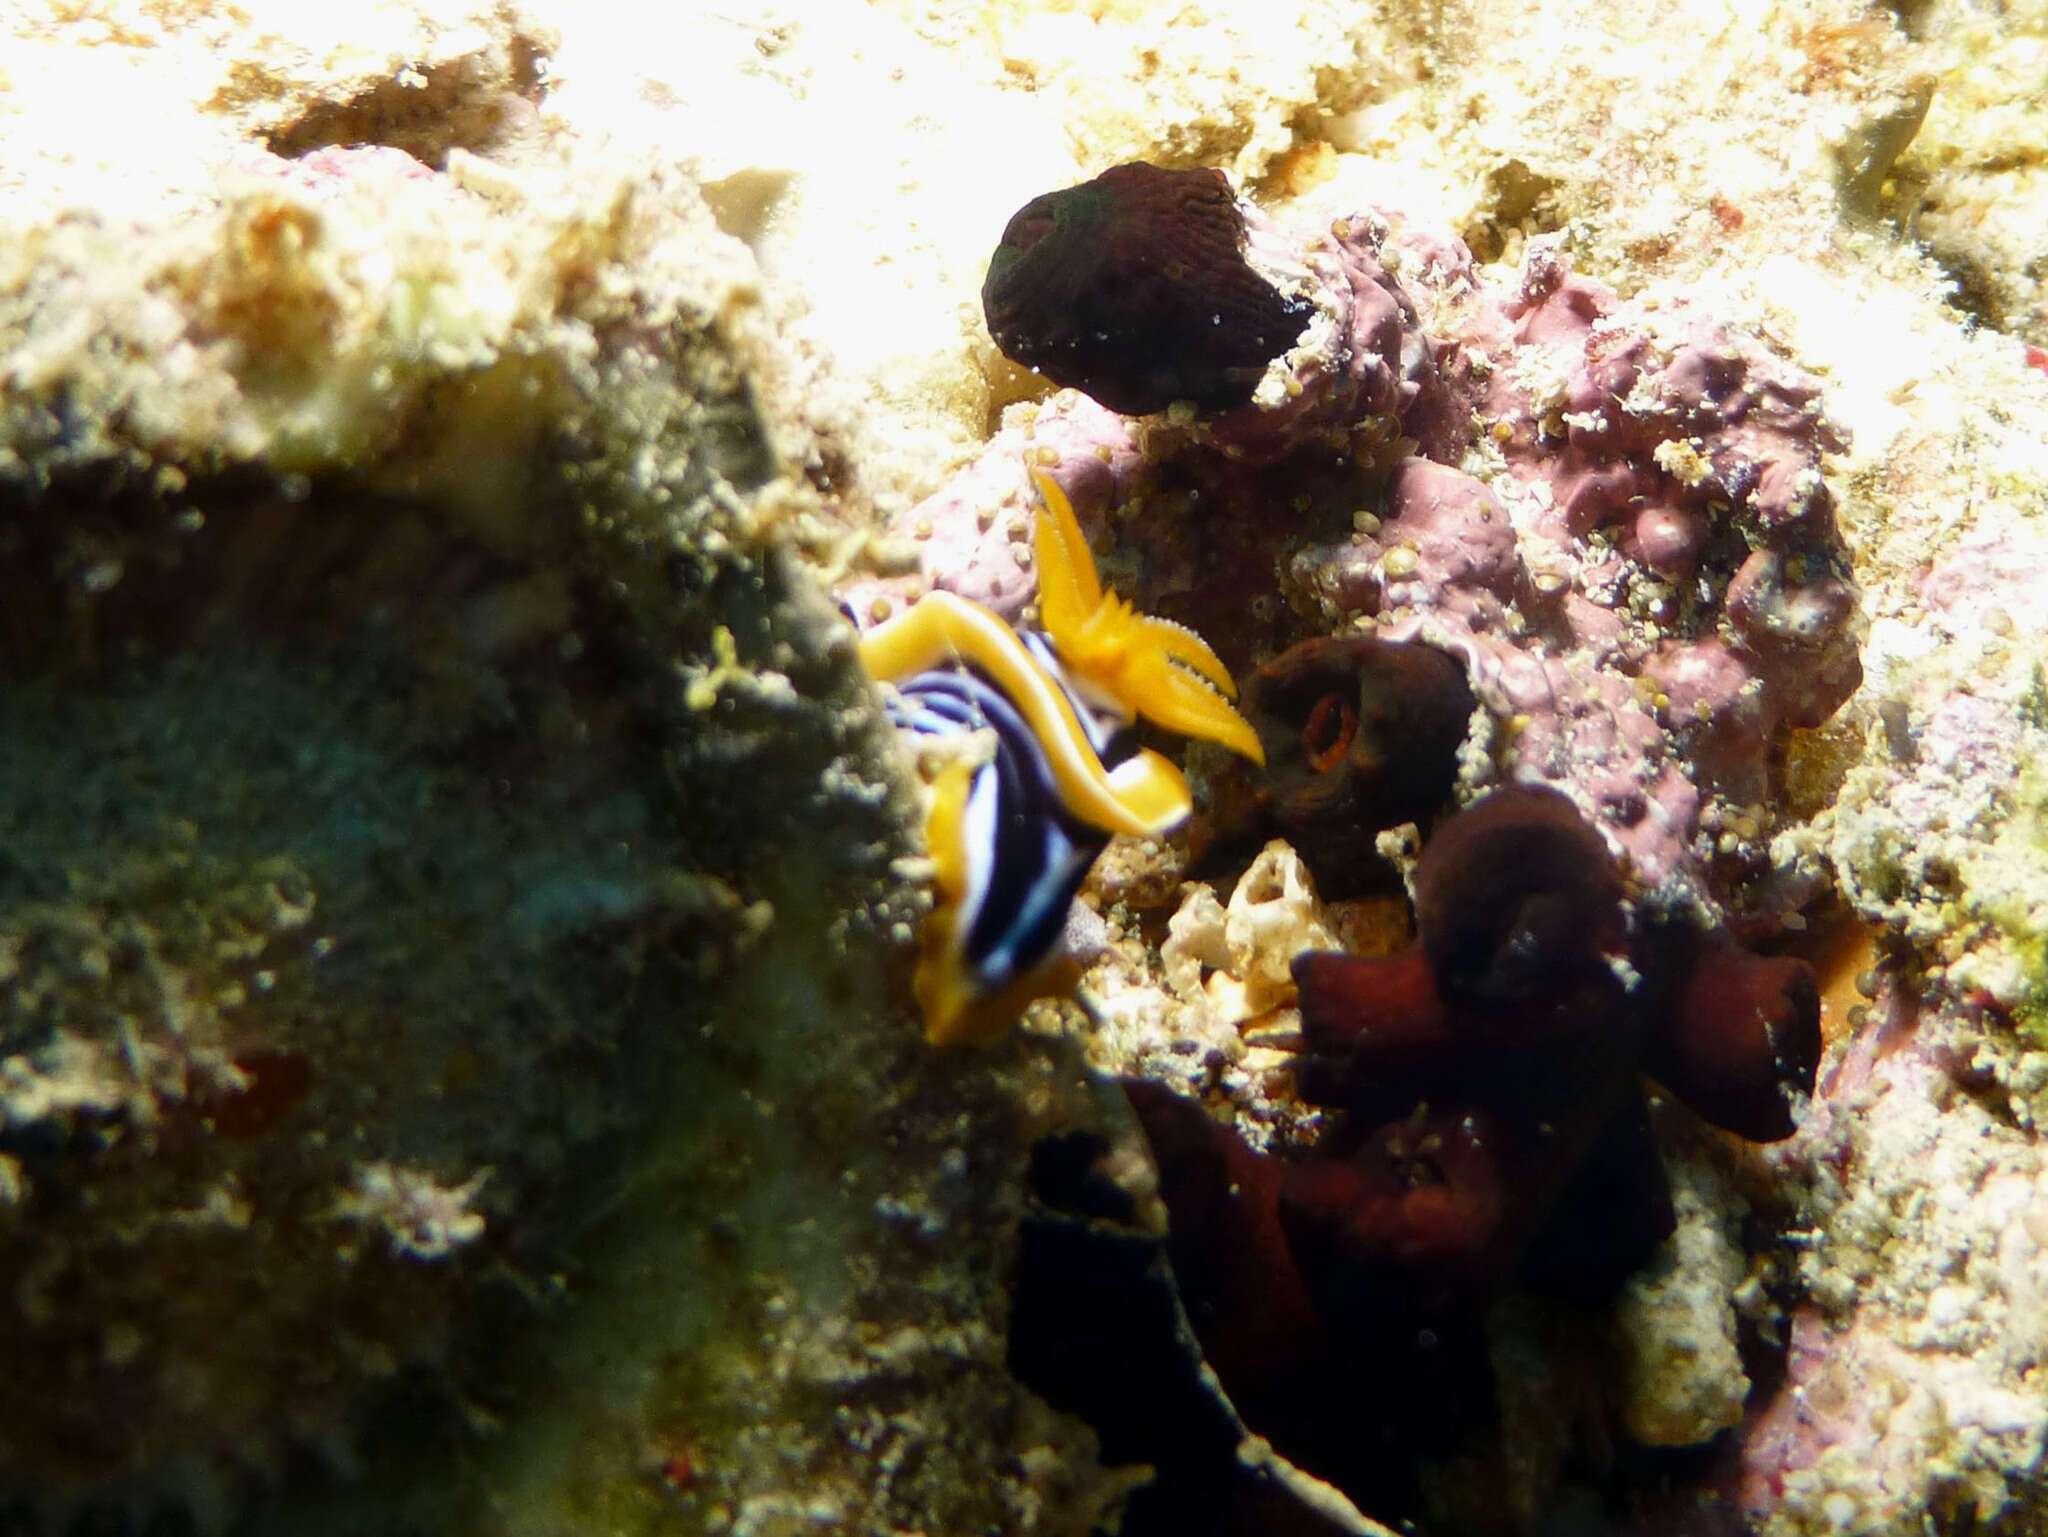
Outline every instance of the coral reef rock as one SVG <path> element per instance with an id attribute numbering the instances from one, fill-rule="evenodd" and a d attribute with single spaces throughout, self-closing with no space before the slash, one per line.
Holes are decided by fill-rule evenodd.
<path id="1" fill-rule="evenodd" d="M 892 871 L 915 848 L 910 798 L 853 640 L 788 537 L 818 505 L 794 467 L 818 458 L 778 383 L 787 360 L 751 259 L 679 173 L 600 156 L 438 170 L 374 144 L 286 157 L 248 145 L 196 205 L 173 194 L 132 226 L 65 211 L 8 238 L 0 265 L 0 735 L 0 1344 L 0 1504 L 50 1528 L 141 1521 L 511 1531 L 518 1521 L 711 1531 L 828 1506 L 863 1529 L 1089 1528 L 1129 1481 L 1100 1471 L 1088 1432 L 1019 1389 L 1003 1364 L 1004 1274 L 1032 1135 L 1101 1114 L 1058 1055 L 946 1067 L 904 1030 L 914 895 Z M 906 1433 L 922 1448 L 912 1467 L 886 1456 Z"/>
<path id="2" fill-rule="evenodd" d="M 1395 7 L 1368 0 L 882 0 L 855 6 L 393 0 L 313 11 L 294 0 L 20 0 L 0 19 L 0 1039 L 0 1501 L 10 1529 L 699 1533 L 1370 1531 L 1335 1490 L 1285 1469 L 1247 1420 L 1448 1534 L 1595 1529 L 1798 1536 L 2045 1528 L 2041 1127 L 2048 1106 L 2048 366 L 2041 7 L 1977 0 L 1617 7 L 1585 0 Z M 1691 1022 L 1639 1042 L 1651 1115 L 1606 1167 L 1668 1173 L 1675 1230 L 1611 1301 L 1582 1308 L 1524 1288 L 1383 1356 L 1282 1249 L 1278 1176 L 1328 1150 L 1457 1154 L 1440 1216 L 1492 1199 L 1458 1123 L 1399 1127 L 1301 1097 L 1301 951 L 1379 958 L 1434 986 L 1403 886 L 1445 816 L 1515 783 L 1557 788 L 1618 861 L 1645 1010 Z M 1204 637 L 1240 681 L 1310 640 L 1433 646 L 1472 697 L 1444 796 L 1388 805 L 1365 757 L 1384 729 L 1362 677 L 1267 713 L 1273 793 L 1202 745 L 1179 754 L 1195 807 L 1183 833 L 1111 839 L 1066 920 L 1083 1006 L 1034 1005 L 1019 1032 L 965 1055 L 919 1041 L 910 979 L 932 885 L 910 784 L 823 587 L 868 626 L 940 589 L 1035 625 L 1034 469 L 1067 493 L 1107 587 Z M 1289 313 L 1250 389 L 1125 417 L 1006 358 L 983 329 L 989 250 L 1016 209 L 1139 159 L 1207 189 L 1229 252 Z M 1812 961 L 1826 1052 L 1807 1108 L 1752 1069 Z M 1457 695 L 1399 690 L 1394 733 L 1451 726 Z M 1225 1200 L 1169 1230 L 1164 1207 L 1219 1176 Z M 1284 823 L 1327 778 L 1347 807 Z"/>

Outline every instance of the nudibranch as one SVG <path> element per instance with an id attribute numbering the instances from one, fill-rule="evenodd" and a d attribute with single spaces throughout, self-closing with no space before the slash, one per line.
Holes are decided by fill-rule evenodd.
<path id="1" fill-rule="evenodd" d="M 1160 836 L 1177 826 L 1193 808 L 1186 780 L 1170 759 L 1135 742 L 1133 727 L 1140 718 L 1184 736 L 1210 740 L 1262 763 L 1259 737 L 1230 703 L 1237 693 L 1229 674 L 1205 641 L 1181 625 L 1141 614 L 1100 583 L 1085 537 L 1065 495 L 1049 475 L 1032 472 L 1044 506 L 1034 535 L 1042 631 L 1019 631 L 981 605 L 939 590 L 863 636 L 859 654 L 871 677 L 895 687 L 890 712 L 900 728 L 962 747 L 933 777 L 925 835 L 935 868 L 934 907 L 925 922 L 913 986 L 932 1042 L 986 1041 L 1002 1034 L 1031 1000 L 1069 991 L 1078 975 L 1061 942 L 1070 905 L 1094 860 L 1113 835 Z M 990 732 L 976 751 L 973 733 Z"/>

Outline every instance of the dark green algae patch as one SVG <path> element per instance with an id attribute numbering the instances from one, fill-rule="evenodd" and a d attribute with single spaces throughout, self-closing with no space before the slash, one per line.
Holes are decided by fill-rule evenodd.
<path id="1" fill-rule="evenodd" d="M 22 1305 L 0 1318 L 0 1507 L 28 1529 L 493 1532 L 811 1530 L 829 1507 L 857 1528 L 1011 1526 L 1029 1508 L 1048 1530 L 1084 1530 L 1101 1500 L 1087 1434 L 1034 1403 L 1002 1370 L 1001 1320 L 1021 1154 L 1038 1128 L 1091 1105 L 1075 1069 L 1041 1052 L 935 1057 L 906 1023 L 910 901 L 891 863 L 913 851 L 889 739 L 837 614 L 772 543 L 590 521 L 538 500 L 504 540 L 421 503 L 238 474 L 162 496 L 80 479 L 0 499 L 0 577 L 19 600 L 0 623 L 0 1270 Z"/>
<path id="2" fill-rule="evenodd" d="M 623 626 L 580 605 L 571 580 L 517 569 L 415 509 L 329 496 L 295 502 L 211 485 L 178 507 L 147 500 L 87 509 L 56 496 L 11 508 L 9 590 L 26 594 L 8 625 L 0 717 L 0 943 L 6 954 L 1 1139 L 16 1196 L 0 1249 L 10 1274 L 35 1277 L 54 1303 L 9 1316 L 10 1400 L 64 1405 L 55 1415 L 6 1417 L 6 1459 L 47 1489 L 147 1476 L 169 1459 L 265 1471 L 300 1444 L 346 1439 L 362 1391 L 445 1356 L 480 1287 L 544 1270 L 578 1226 L 590 1179 L 615 1163 L 652 1108 L 645 1087 L 678 1071 L 678 1000 L 758 921 L 736 891 L 696 860 L 663 759 L 633 739 L 658 727 L 652 695 L 614 721 L 593 673 L 624 671 Z"/>

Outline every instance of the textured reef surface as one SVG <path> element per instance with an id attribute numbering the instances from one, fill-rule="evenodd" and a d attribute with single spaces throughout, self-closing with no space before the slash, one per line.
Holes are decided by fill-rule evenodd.
<path id="1" fill-rule="evenodd" d="M 1814 890 L 1772 878 L 1766 757 L 1787 726 L 1818 727 L 1860 682 L 1855 593 L 1820 458 L 1842 445 L 1814 386 L 1749 338 L 1683 304 L 1629 312 L 1536 246 L 1511 288 L 1483 287 L 1461 243 L 1361 213 L 1303 235 L 1248 209 L 1224 244 L 1206 207 L 1162 217 L 1157 187 L 1174 174 L 1137 164 L 1027 206 L 999 246 L 992 273 L 1039 209 L 1084 197 L 1091 242 L 1086 295 L 1044 284 L 983 297 L 1004 350 L 1061 377 L 1070 359 L 1040 348 L 1111 292 L 1197 281 L 1202 262 L 1276 272 L 1301 321 L 1292 347 L 1267 347 L 1262 315 L 1215 311 L 1270 356 L 1244 399 L 1173 403 L 1136 418 L 1100 407 L 1145 398 L 1156 355 L 1105 346 L 1077 373 L 1095 399 L 1064 392 L 997 439 L 961 480 L 905 514 L 956 566 L 925 562 L 933 591 L 872 635 L 965 606 L 999 625 L 994 603 L 1030 615 L 1046 555 L 997 582 L 1010 540 L 968 507 L 1012 466 L 1088 498 L 1104 549 L 1134 542 L 1139 601 L 1181 614 L 1237 659 L 1323 625 L 1251 672 L 1244 702 L 1264 752 L 1198 775 L 1211 812 L 1180 848 L 1188 883 L 1160 960 L 1240 972 L 1245 991 L 1220 1024 L 1273 1034 L 1282 1016 L 1299 1020 L 1281 1101 L 1295 1147 L 1275 1150 L 1240 1102 L 1241 1131 L 1207 1118 L 1203 1077 L 1149 1067 L 1091 1004 L 1094 1058 L 1121 1073 L 1160 1166 L 1171 1266 L 1197 1340 L 1248 1427 L 1385 1519 L 1429 1515 L 1428 1468 L 1456 1455 L 1512 1456 L 1513 1435 L 1485 1451 L 1498 1395 L 1482 1319 L 1506 1297 L 1537 1296 L 1594 1317 L 1674 1234 L 1677 1216 L 1640 1085 L 1645 1071 L 1707 1124 L 1764 1143 L 1792 1137 L 1821 1056 L 1818 981 L 1805 960 L 1753 955 L 1735 939 L 1780 934 Z M 1276 831 L 1258 862 L 1301 867 L 1273 908 L 1407 881 L 1415 939 L 1395 954 L 1351 954 L 1317 921 L 1196 938 L 1211 888 Z M 1643 1382 L 1631 1429 L 1662 1445 L 1702 1442 L 1740 1418 L 1725 1392 L 1689 1417 L 1647 1409 L 1670 1381 Z M 1310 1383 L 1324 1372 L 1428 1395 L 1429 1413 L 1335 1412 Z M 1000 810 L 974 865 L 1000 890 L 1012 835 Z M 1131 499 L 1112 514 L 1100 496 L 1121 463 Z M 1387 858 L 1419 833 L 1421 853 L 1406 870 Z M 1058 1375 L 1050 1389 L 1087 1409 L 1088 1393 Z M 1273 583 L 1262 624 L 1254 572 Z"/>
<path id="2" fill-rule="evenodd" d="M 2032 1531 L 2047 1520 L 2048 1180 L 2040 1154 L 2048 1010 L 2048 420 L 2038 6 L 1524 2 L 1393 8 L 1368 0 L 986 0 L 767 7 L 29 0 L 0 17 L 0 1526 L 23 1532 L 1384 1533 Z M 1051 895 L 1020 923 L 1054 999 L 1001 998 L 972 1047 L 929 1044 L 931 960 L 970 892 Z M 863 643 L 938 593 L 1066 693 L 993 741 L 974 652 L 874 684 Z M 1090 765 L 1147 811 L 1032 844 Z M 1168 668 L 1122 701 L 1090 682 L 1135 632 Z M 1222 700 L 1214 731 L 1142 708 L 1164 686 Z M 1048 563 L 1037 476 L 1076 516 Z M 1003 974 L 973 947 L 954 976 L 975 1003 Z M 1092 661 L 1061 592 L 1099 599 Z M 1030 778 L 1071 717 L 1070 776 Z M 971 786 L 1011 786 L 993 829 Z"/>
<path id="3" fill-rule="evenodd" d="M 1002 1277 L 1034 1129 L 1097 1120 L 1086 1084 L 1055 1056 L 969 1064 L 928 1055 L 898 1008 L 917 906 L 893 865 L 918 851 L 885 720 L 843 623 L 778 526 L 816 503 L 781 467 L 806 434 L 773 404 L 774 359 L 748 262 L 687 185 L 623 164 L 607 179 L 536 170 L 521 219 L 394 147 L 243 155 L 220 202 L 135 239 L 74 215 L 9 248 L 0 619 L 0 1264 L 8 1275 L 0 1475 L 10 1516 L 32 1529 L 572 1529 L 731 1528 L 736 1510 L 833 1509 L 865 1528 L 1003 1526 L 1042 1500 L 1090 1514 L 1116 1497 L 1082 1430 L 1034 1404 L 1004 1369 Z M 878 1475 L 879 1442 L 915 1434 L 917 1464 Z"/>

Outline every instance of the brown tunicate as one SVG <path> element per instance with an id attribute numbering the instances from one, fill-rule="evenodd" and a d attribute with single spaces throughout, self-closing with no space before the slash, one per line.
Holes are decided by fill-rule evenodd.
<path id="1" fill-rule="evenodd" d="M 1480 1005 L 1551 1005 L 1569 997 L 1588 982 L 1608 979 L 1610 958 L 1623 952 L 1627 942 L 1622 883 L 1604 841 L 1564 795 L 1541 787 L 1511 786 L 1495 792 L 1445 824 L 1425 848 L 1415 875 L 1417 933 L 1439 985 L 1448 996 Z"/>
<path id="2" fill-rule="evenodd" d="M 1012 359 L 1127 415 L 1151 414 L 1181 400 L 1211 412 L 1246 404 L 1268 364 L 1291 346 L 1307 318 L 1307 306 L 1284 297 L 1244 258 L 1245 220 L 1223 173 L 1207 169 L 1173 170 L 1138 162 L 1113 167 L 1091 181 L 1035 198 L 1011 219 L 991 259 L 982 294 L 988 329 L 997 346 Z"/>
<path id="3" fill-rule="evenodd" d="M 1340 897 L 1358 888 L 1377 864 L 1375 842 L 1382 829 L 1430 818 L 1449 798 L 1474 702 L 1462 665 L 1453 657 L 1428 645 L 1388 643 L 1369 636 L 1341 636 L 1304 641 L 1258 668 L 1245 683 L 1245 707 L 1266 751 L 1266 769 L 1257 795 L 1271 826 L 1298 848 L 1325 896 Z"/>

